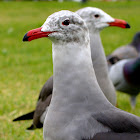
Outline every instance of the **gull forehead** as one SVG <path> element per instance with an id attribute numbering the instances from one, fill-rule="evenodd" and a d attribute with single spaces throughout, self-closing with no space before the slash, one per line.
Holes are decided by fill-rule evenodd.
<path id="1" fill-rule="evenodd" d="M 78 13 L 81 17 L 81 15 L 86 16 L 87 16 L 87 13 L 89 15 L 94 13 L 98 13 L 102 14 L 106 13 L 104 11 L 98 8 L 94 7 L 87 7 L 83 8 L 77 11 L 76 13 Z"/>
<path id="2" fill-rule="evenodd" d="M 68 10 L 61 10 L 61 11 L 53 13 L 53 14 L 49 16 L 50 18 L 57 17 L 70 16 L 74 15 L 75 16 L 80 17 L 73 12 Z"/>
<path id="3" fill-rule="evenodd" d="M 44 24 L 48 23 L 46 24 L 51 23 L 51 25 L 53 21 L 53 24 L 56 24 L 58 21 L 67 19 L 71 20 L 75 23 L 83 24 L 84 21 L 83 21 L 79 15 L 73 12 L 66 10 L 62 10 L 58 12 L 56 12 L 48 17 L 45 22 Z"/>
<path id="4" fill-rule="evenodd" d="M 85 20 L 91 21 L 91 22 L 95 20 L 99 21 L 98 20 L 100 19 L 100 23 L 101 21 L 104 22 L 105 22 L 109 20 L 110 21 L 114 21 L 114 19 L 109 15 L 102 10 L 98 8 L 94 7 L 85 7 L 87 8 L 83 8 L 75 12 Z M 96 14 L 98 17 L 95 17 Z"/>

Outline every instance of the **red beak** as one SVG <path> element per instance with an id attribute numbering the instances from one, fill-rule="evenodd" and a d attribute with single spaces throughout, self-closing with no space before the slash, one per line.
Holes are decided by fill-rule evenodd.
<path id="1" fill-rule="evenodd" d="M 28 31 L 25 35 L 24 34 L 23 41 L 32 41 L 32 40 L 44 37 L 48 37 L 49 34 L 54 32 L 43 32 L 41 31 L 42 27 Z"/>
<path id="2" fill-rule="evenodd" d="M 115 26 L 123 28 L 130 28 L 130 26 L 126 21 L 118 19 L 114 19 L 116 20 L 113 22 L 111 22 L 107 23 L 111 26 Z"/>

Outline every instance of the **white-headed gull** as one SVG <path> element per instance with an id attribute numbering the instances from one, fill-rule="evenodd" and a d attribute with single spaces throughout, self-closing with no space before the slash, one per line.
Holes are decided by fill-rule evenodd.
<path id="1" fill-rule="evenodd" d="M 109 101 L 114 105 L 116 104 L 116 96 L 114 88 L 109 78 L 108 73 L 105 55 L 104 52 L 100 37 L 100 31 L 105 28 L 111 26 L 116 26 L 124 28 L 126 28 L 131 27 L 123 20 L 115 19 L 113 18 L 103 11 L 101 9 L 92 7 L 87 7 L 81 9 L 76 12 L 78 14 L 84 19 L 87 24 L 90 31 L 90 38 L 91 55 L 94 67 L 97 80 L 103 92 Z M 27 129 L 31 130 L 36 128 L 40 128 L 44 125 L 43 124 L 47 110 L 47 108 L 45 108 L 49 105 L 51 98 L 51 96 L 53 88 L 53 77 L 51 77 L 44 85 L 40 93 L 35 111 L 31 112 L 14 119 L 14 121 L 25 120 L 33 119 L 33 124 Z"/>
<path id="2" fill-rule="evenodd" d="M 93 67 L 91 56 L 90 44 L 88 28 L 82 18 L 75 13 L 68 11 L 64 10 L 55 13 L 48 17 L 44 24 L 40 28 L 32 30 L 26 33 L 22 41 L 30 41 L 39 38 L 44 37 L 48 37 L 52 41 L 53 61 L 53 92 L 51 101 L 45 120 L 43 127 L 44 140 L 93 140 L 96 134 L 103 133 L 111 132 L 116 134 L 120 133 L 127 139 L 131 137 L 127 135 L 133 136 L 133 140 L 137 138 L 138 139 L 140 138 L 140 134 L 135 134 L 140 132 L 140 118 L 136 116 L 116 108 L 107 100 L 99 86 L 97 81 Z"/>

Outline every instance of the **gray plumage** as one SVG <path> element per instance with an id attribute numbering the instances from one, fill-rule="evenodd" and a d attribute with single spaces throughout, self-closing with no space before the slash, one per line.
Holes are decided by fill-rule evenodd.
<path id="1" fill-rule="evenodd" d="M 138 53 L 135 47 L 130 44 L 127 45 L 123 46 L 122 46 L 118 48 L 114 51 L 112 53 L 110 56 L 113 56 L 111 57 L 116 56 L 121 60 L 123 59 L 134 58 L 138 56 Z"/>
<path id="2" fill-rule="evenodd" d="M 109 74 L 110 78 L 112 81 L 116 89 L 117 90 L 121 92 L 128 93 L 126 94 L 130 95 L 130 100 L 131 106 L 134 110 L 136 103 L 136 98 L 140 91 L 140 80 L 139 82 L 140 76 L 139 72 L 140 68 L 140 57 L 138 57 L 134 59 L 127 59 L 121 60 L 115 64 L 110 67 Z"/>
<path id="3" fill-rule="evenodd" d="M 44 140 L 86 140 L 90 139 L 91 140 L 95 138 L 96 134 L 110 132 L 115 132 L 116 134 L 119 132 L 128 132 L 129 134 L 134 133 L 140 133 L 140 118 L 124 111 L 120 110 L 115 107 L 107 100 L 99 86 L 96 78 L 92 63 L 88 30 L 83 20 L 76 14 L 72 12 L 66 11 L 61 11 L 51 15 L 42 26 L 41 32 L 49 32 L 49 37 L 53 42 L 52 46 L 53 50 L 53 70 L 54 74 L 53 81 L 53 92 L 51 101 L 45 120 L 43 128 Z M 68 19 L 70 24 L 66 26 L 58 26 L 62 23 Z M 23 39 L 26 40 L 32 36 L 27 36 L 28 32 Z M 52 33 L 49 31 L 57 31 L 57 32 Z M 36 40 L 36 35 L 32 37 Z M 33 34 L 36 30 L 32 30 Z"/>
<path id="4" fill-rule="evenodd" d="M 112 65 L 111 59 L 116 58 L 114 57 L 118 58 L 118 60 L 126 59 L 135 58 L 139 56 L 140 48 L 140 32 L 137 32 L 134 36 L 132 42 L 127 45 L 122 46 L 118 48 L 109 55 L 108 54 L 107 59 L 109 66 Z"/>
<path id="5" fill-rule="evenodd" d="M 89 7 L 87 7 L 82 9 L 81 9 L 76 12 L 78 14 L 84 19 L 88 26 L 90 33 L 90 41 L 91 53 L 92 61 L 94 66 L 95 72 L 97 78 L 98 84 L 99 82 L 100 87 L 107 98 L 113 105 L 116 105 L 116 97 L 115 90 L 111 81 L 108 74 L 108 71 L 106 59 L 102 44 L 100 37 L 100 31 L 105 28 L 109 26 L 108 22 L 114 22 L 114 19 L 107 14 L 103 11 L 101 9 Z M 36 114 L 39 111 L 38 119 L 37 120 L 34 114 L 33 125 L 35 127 L 30 127 L 33 128 L 38 128 L 38 126 L 40 126 L 41 121 L 40 123 L 39 115 L 42 116 L 46 110 L 45 109 L 48 105 L 48 101 L 47 104 L 43 103 L 43 101 L 48 100 L 47 97 L 52 93 L 50 93 L 53 89 L 53 81 L 52 76 L 44 85 L 41 91 L 39 96 L 41 101 L 37 103 L 38 107 L 43 108 L 41 111 L 35 109 Z M 92 18 L 96 15 L 100 16 L 98 17 L 100 18 Z M 101 23 L 104 22 L 103 24 Z M 50 97 L 49 99 L 51 99 Z M 45 117 L 44 118 L 45 120 Z"/>
<path id="6" fill-rule="evenodd" d="M 119 109 L 115 108 L 116 109 L 112 109 L 104 111 L 103 111 L 92 116 L 97 119 L 97 121 L 105 125 L 106 126 L 108 126 L 113 132 L 120 133 L 128 132 L 131 133 L 135 133 L 139 132 L 140 128 L 140 118 L 133 115 L 129 113 L 123 111 Z"/>
<path id="7" fill-rule="evenodd" d="M 129 83 L 124 75 L 124 66 L 128 63 L 134 60 L 130 60 L 136 58 L 137 59 L 139 57 L 140 47 L 140 32 L 137 32 L 134 36 L 132 41 L 128 45 L 121 47 L 120 47 L 114 51 L 111 55 L 107 56 L 107 58 L 109 69 L 109 74 L 112 81 L 116 89 L 116 90 L 129 94 L 131 96 L 130 99 L 131 106 L 134 110 L 136 103 L 136 98 L 139 93 L 140 90 L 138 86 L 134 83 Z M 136 64 L 130 64 L 128 70 L 129 70 L 131 65 L 132 69 L 133 72 L 134 70 L 132 68 L 136 66 L 134 65 Z M 138 77 L 134 79 L 136 80 L 134 81 L 138 81 L 139 77 L 140 79 L 138 72 L 135 71 Z M 131 75 L 131 72 L 128 77 L 129 78 L 133 77 L 134 75 L 135 74 Z"/>
<path id="8" fill-rule="evenodd" d="M 96 134 L 94 138 L 88 139 L 81 139 L 84 140 L 140 140 L 140 134 L 138 133 L 130 133 L 132 134 L 128 133 L 119 133 L 110 132 L 106 133 L 100 133 Z"/>

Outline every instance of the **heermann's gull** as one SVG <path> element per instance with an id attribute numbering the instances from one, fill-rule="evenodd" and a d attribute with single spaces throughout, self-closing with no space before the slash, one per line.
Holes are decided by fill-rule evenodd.
<path id="1" fill-rule="evenodd" d="M 116 60 L 115 64 L 117 61 L 124 59 L 135 58 L 139 56 L 140 48 L 140 32 L 137 32 L 134 36 L 132 42 L 127 45 L 123 46 L 122 46 L 118 48 L 114 51 L 113 52 L 113 53 L 107 56 L 107 60 L 109 64 L 109 66 L 115 63 L 113 62 L 112 64 L 112 60 L 116 59 L 114 60 Z"/>
<path id="2" fill-rule="evenodd" d="M 77 13 L 85 20 L 88 24 L 87 24 L 90 31 L 90 36 L 91 40 L 90 41 L 91 51 L 91 55 L 94 66 L 96 76 L 100 86 L 103 92 L 112 104 L 115 105 L 116 103 L 116 97 L 114 88 L 109 78 L 108 73 L 105 55 L 104 52 L 100 37 L 100 33 L 99 32 L 106 27 L 111 26 L 116 26 L 124 28 L 130 27 L 126 22 L 122 20 L 114 19 L 100 9 L 91 7 L 87 7 L 82 9 L 81 9 L 76 12 Z M 53 86 L 52 76 L 45 84 L 42 89 L 40 93 L 37 105 L 35 110 L 35 114 L 33 111 L 34 118 L 33 115 L 31 118 L 30 115 L 30 113 L 17 118 L 14 121 L 29 119 L 35 118 L 33 120 L 33 124 L 27 129 L 41 128 L 39 127 L 43 126 L 42 124 L 45 117 L 46 112 L 46 108 L 49 104 L 49 101 L 47 97 L 49 96 L 49 99 L 52 99 L 50 98 Z M 42 113 L 44 117 L 42 117 Z M 40 117 L 42 118 L 41 120 Z"/>
<path id="3" fill-rule="evenodd" d="M 113 85 L 109 77 L 108 72 L 108 68 L 104 51 L 101 40 L 100 35 L 100 31 L 106 27 L 113 26 L 117 26 L 123 28 L 130 28 L 130 26 L 124 21 L 119 19 L 115 19 L 100 9 L 91 7 L 87 7 L 82 9 L 81 9 L 76 12 L 79 15 L 85 20 L 89 29 L 90 39 L 91 54 L 92 60 L 94 67 L 95 73 L 100 87 L 108 100 L 114 105 L 116 105 L 116 93 Z"/>
<path id="4" fill-rule="evenodd" d="M 116 89 L 116 90 L 127 93 L 128 94 L 132 97 L 130 99 L 131 103 L 131 107 L 134 108 L 136 103 L 136 98 L 140 91 L 140 57 L 136 57 L 138 58 L 130 59 L 126 59 L 122 60 L 111 66 L 110 71 L 109 69 L 109 74 L 112 81 Z"/>
<path id="5" fill-rule="evenodd" d="M 36 29 L 32 30 L 25 34 L 23 41 L 31 41 L 31 40 L 43 37 L 47 37 L 53 42 L 52 46 L 53 50 L 53 70 L 54 74 L 53 81 L 53 91 L 52 98 L 45 120 L 43 128 L 44 138 L 46 140 L 93 140 L 95 135 L 99 133 L 105 133 L 109 132 L 116 133 L 120 133 L 130 139 L 130 135 L 134 137 L 130 140 L 140 138 L 140 134 L 130 134 L 133 133 L 140 133 L 140 118 L 136 116 L 116 108 L 107 100 L 100 88 L 96 79 L 95 73 L 93 67 L 91 57 L 90 45 L 88 29 L 86 25 L 82 19 L 75 13 L 68 11 L 64 10 L 53 14 L 49 16 L 41 28 Z"/>

